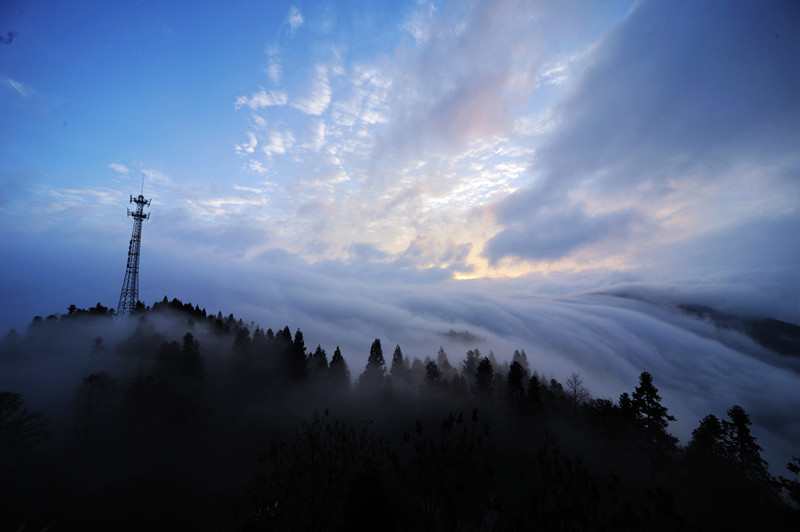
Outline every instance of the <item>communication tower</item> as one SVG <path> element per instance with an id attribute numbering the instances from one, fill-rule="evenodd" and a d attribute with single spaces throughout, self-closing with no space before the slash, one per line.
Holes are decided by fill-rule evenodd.
<path id="1" fill-rule="evenodd" d="M 132 313 L 138 301 L 138 292 L 139 284 L 138 280 L 142 222 L 150 217 L 150 213 L 143 213 L 144 206 L 150 206 L 151 200 L 144 198 L 143 193 L 144 176 L 143 174 L 142 193 L 137 197 L 130 196 L 130 203 L 136 203 L 136 211 L 127 210 L 127 214 L 134 219 L 131 240 L 130 240 L 126 271 L 116 314 L 120 317 L 127 317 Z"/>

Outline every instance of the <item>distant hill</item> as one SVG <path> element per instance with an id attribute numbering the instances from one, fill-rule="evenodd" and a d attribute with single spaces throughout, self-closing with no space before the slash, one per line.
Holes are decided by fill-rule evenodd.
<path id="1" fill-rule="evenodd" d="M 759 344 L 784 356 L 800 357 L 800 326 L 772 318 L 747 319 L 723 312 L 707 306 L 692 304 L 681 304 L 677 307 L 688 314 L 700 317 L 711 321 L 719 328 L 738 330 L 749 336 Z"/>

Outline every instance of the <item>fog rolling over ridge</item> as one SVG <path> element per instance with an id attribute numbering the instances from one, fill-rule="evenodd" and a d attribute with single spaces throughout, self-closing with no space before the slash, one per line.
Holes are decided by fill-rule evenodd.
<path id="1" fill-rule="evenodd" d="M 311 300 L 299 301 L 289 319 L 278 321 L 272 316 L 260 326 L 276 329 L 285 325 L 302 330 L 310 353 L 318 343 L 330 354 L 340 345 L 354 380 L 363 371 L 372 341 L 380 337 L 388 358 L 391 346 L 400 345 L 406 357 L 433 358 L 441 346 L 452 364 L 459 368 L 467 350 L 478 348 L 485 356 L 492 351 L 499 362 L 509 363 L 514 350 L 525 350 L 532 369 L 547 379 L 554 378 L 562 382 L 574 371 L 582 375 L 593 397 L 616 400 L 621 393 L 630 390 L 643 370 L 656 376 L 663 400 L 677 420 L 669 428 L 685 444 L 700 419 L 711 413 L 721 417 L 735 403 L 749 411 L 765 456 L 775 470 L 781 470 L 800 442 L 800 352 L 778 354 L 746 334 L 746 327 L 735 328 L 712 319 L 696 310 L 689 312 L 656 291 L 622 287 L 611 293 L 586 293 L 569 296 L 531 296 L 516 292 L 485 298 L 462 293 L 436 298 L 407 291 L 393 303 L 376 303 L 369 298 L 338 301 L 349 309 L 328 308 L 324 297 L 311 306 Z M 135 359 L 116 354 L 136 328 L 136 320 L 75 324 L 55 353 L 52 347 L 32 352 L 0 374 L 0 389 L 22 392 L 36 409 L 62 408 L 71 401 L 77 381 L 100 370 L 128 378 L 149 369 L 138 367 Z M 185 323 L 166 316 L 147 320 L 168 341 L 180 341 L 185 329 Z M 202 327 L 194 332 L 212 358 L 229 350 Z M 91 349 L 96 337 L 103 338 L 101 355 Z M 784 323 L 794 335 L 792 347 L 798 347 L 797 327 Z M 209 361 L 209 372 L 216 366 L 213 359 Z M 34 325 L 27 332 L 35 338 Z"/>

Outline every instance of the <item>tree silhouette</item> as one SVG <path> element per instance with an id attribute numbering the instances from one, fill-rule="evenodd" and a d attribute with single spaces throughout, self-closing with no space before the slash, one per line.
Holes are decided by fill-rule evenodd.
<path id="1" fill-rule="evenodd" d="M 403 354 L 399 345 L 397 345 L 394 351 L 391 364 L 390 374 L 395 381 L 400 382 L 405 382 L 407 377 L 407 368 L 404 361 Z"/>
<path id="2" fill-rule="evenodd" d="M 466 355 L 462 363 L 462 375 L 464 375 L 470 385 L 474 379 L 481 356 L 480 350 L 476 349 L 467 351 Z"/>
<path id="3" fill-rule="evenodd" d="M 314 373 L 318 374 L 326 372 L 328 370 L 329 366 L 325 350 L 321 348 L 321 345 L 318 345 L 315 351 L 311 356 L 311 367 Z"/>
<path id="4" fill-rule="evenodd" d="M 294 339 L 289 350 L 289 376 L 291 380 L 297 381 L 304 380 L 308 374 L 306 351 L 303 334 L 300 329 L 297 328 Z"/>
<path id="5" fill-rule="evenodd" d="M 423 389 L 427 391 L 434 392 L 441 391 L 444 387 L 445 381 L 442 372 L 436 362 L 428 360 L 425 367 L 425 376 L 423 385 Z"/>
<path id="6" fill-rule="evenodd" d="M 48 422 L 42 413 L 30 414 L 24 406 L 25 402 L 20 394 L 9 392 L 0 392 L 0 474 L 6 474 L 15 469 L 25 467 L 29 459 L 48 437 L 46 429 Z"/>
<path id="7" fill-rule="evenodd" d="M 769 481 L 770 477 L 767 468 L 768 464 L 761 456 L 762 448 L 756 443 L 756 439 L 750 432 L 751 422 L 749 416 L 741 406 L 735 405 L 726 412 L 730 420 L 722 420 L 722 427 L 725 437 L 724 446 L 726 458 L 746 477 L 753 480 Z"/>
<path id="8" fill-rule="evenodd" d="M 372 344 L 370 349 L 370 353 L 365 370 L 359 377 L 359 387 L 364 390 L 374 392 L 382 389 L 386 372 L 385 362 L 382 351 L 381 343 L 379 339 L 375 339 Z"/>
<path id="9" fill-rule="evenodd" d="M 650 456 L 652 466 L 666 458 L 668 452 L 674 449 L 678 439 L 667 432 L 668 421 L 675 421 L 675 417 L 669 414 L 667 408 L 661 404 L 661 398 L 658 393 L 658 389 L 654 386 L 651 374 L 644 371 L 640 376 L 639 385 L 635 388 L 632 398 L 632 405 L 633 411 Z"/>
<path id="10" fill-rule="evenodd" d="M 578 408 L 589 400 L 591 396 L 588 390 L 584 386 L 582 377 L 577 373 L 573 372 L 567 380 L 566 383 L 566 390 L 573 412 L 573 416 L 577 416 Z"/>
<path id="11" fill-rule="evenodd" d="M 339 346 L 337 346 L 329 366 L 329 370 L 328 374 L 331 381 L 334 385 L 334 387 L 344 390 L 348 390 L 350 383 L 350 373 L 345 360 L 342 355 Z"/>
<path id="12" fill-rule="evenodd" d="M 493 369 L 492 364 L 488 357 L 484 357 L 478 363 L 472 388 L 473 389 L 473 393 L 483 399 L 489 399 L 492 397 Z"/>
<path id="13" fill-rule="evenodd" d="M 510 366 L 506 379 L 506 393 L 509 398 L 514 401 L 521 401 L 524 396 L 524 391 L 525 371 L 523 366 L 520 362 L 515 360 Z"/>

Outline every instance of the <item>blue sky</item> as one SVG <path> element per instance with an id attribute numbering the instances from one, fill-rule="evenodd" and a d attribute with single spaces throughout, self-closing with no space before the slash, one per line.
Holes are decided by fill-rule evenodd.
<path id="1" fill-rule="evenodd" d="M 800 324 L 800 10 L 795 2 L 514 1 L 398 2 L 28 2 L 0 3 L 0 247 L 0 329 L 24 328 L 32 317 L 102 303 L 115 308 L 124 274 L 131 224 L 124 211 L 145 174 L 144 195 L 153 200 L 143 232 L 139 297 L 149 304 L 167 294 L 271 327 L 303 328 L 307 344 L 340 345 L 357 372 L 375 336 L 420 357 L 444 345 L 456 360 L 469 348 L 441 334 L 469 329 L 502 359 L 523 347 L 540 371 L 562 379 L 579 369 L 598 397 L 631 390 L 640 371 L 653 371 L 667 403 L 686 424 L 677 428 L 684 438 L 696 420 L 741 402 L 787 457 L 800 434 L 795 418 L 800 399 L 797 368 L 742 335 L 681 314 L 675 303 L 702 303 L 741 315 L 770 316 Z"/>
<path id="2" fill-rule="evenodd" d="M 283 261 L 296 271 L 326 271 L 332 286 L 357 274 L 368 284 L 460 284 L 464 290 L 490 294 L 493 286 L 522 284 L 538 292 L 566 294 L 630 283 L 717 296 L 733 309 L 800 321 L 798 293 L 799 118 L 797 8 L 792 2 L 532 2 L 284 2 L 180 3 L 4 2 L 1 13 L 4 42 L 0 48 L 0 225 L 8 259 L 3 263 L 3 291 L 16 308 L 2 318 L 59 312 L 68 304 L 116 303 L 131 224 L 124 216 L 126 196 L 139 190 L 142 173 L 154 216 L 144 227 L 141 296 L 147 302 L 166 293 L 237 312 L 242 301 L 208 288 L 215 278 L 236 276 L 250 294 L 269 282 L 270 270 Z"/>

